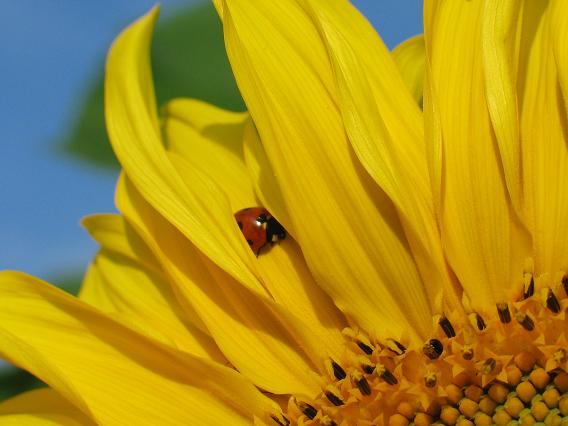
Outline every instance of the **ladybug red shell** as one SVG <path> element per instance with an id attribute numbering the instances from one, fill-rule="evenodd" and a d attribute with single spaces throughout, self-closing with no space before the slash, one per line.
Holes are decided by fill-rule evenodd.
<path id="1" fill-rule="evenodd" d="M 253 252 L 258 256 L 261 249 L 269 243 L 274 243 L 286 237 L 286 231 L 282 226 L 265 208 L 259 207 L 251 207 L 239 211 L 234 214 L 237 223 Z"/>

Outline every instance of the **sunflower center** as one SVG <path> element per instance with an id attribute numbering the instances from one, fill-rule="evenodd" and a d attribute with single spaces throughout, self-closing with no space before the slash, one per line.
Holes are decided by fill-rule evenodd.
<path id="1" fill-rule="evenodd" d="M 282 424 L 319 425 L 419 425 L 442 424 L 449 425 L 532 424 L 538 422 L 554 425 L 568 424 L 568 317 L 568 279 L 554 288 L 546 287 L 536 294 L 532 278 L 525 286 L 520 301 L 498 304 L 493 312 L 471 313 L 466 323 L 444 317 L 439 319 L 436 334 L 419 348 L 407 348 L 401 343 L 390 339 L 378 344 L 359 330 L 348 328 L 343 331 L 346 340 L 344 356 L 339 360 L 326 359 L 327 377 L 323 378 L 322 392 L 313 399 L 295 395 L 290 398 L 285 416 L 276 422 Z"/>

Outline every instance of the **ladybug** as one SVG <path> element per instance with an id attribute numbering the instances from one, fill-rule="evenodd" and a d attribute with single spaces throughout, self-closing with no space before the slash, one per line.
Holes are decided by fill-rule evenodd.
<path id="1" fill-rule="evenodd" d="M 258 256 L 261 249 L 269 243 L 273 244 L 285 238 L 287 233 L 283 227 L 265 208 L 259 207 L 252 207 L 238 211 L 234 215 L 238 225 L 252 250 Z"/>

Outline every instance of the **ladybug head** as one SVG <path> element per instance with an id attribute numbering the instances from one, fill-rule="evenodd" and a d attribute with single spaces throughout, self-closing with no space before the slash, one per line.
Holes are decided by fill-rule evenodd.
<path id="1" fill-rule="evenodd" d="M 266 231 L 267 241 L 273 243 L 283 239 L 285 239 L 287 233 L 283 226 L 273 217 L 269 217 L 266 222 Z"/>

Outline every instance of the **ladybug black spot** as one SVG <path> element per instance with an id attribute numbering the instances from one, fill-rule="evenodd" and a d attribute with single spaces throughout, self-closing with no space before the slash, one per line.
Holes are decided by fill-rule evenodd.
<path id="1" fill-rule="evenodd" d="M 285 239 L 287 233 L 283 226 L 272 217 L 267 219 L 266 233 L 268 242 L 273 242 Z"/>
<path id="2" fill-rule="evenodd" d="M 241 210 L 234 214 L 237 223 L 249 246 L 257 256 L 262 248 L 269 244 L 273 244 L 285 238 L 286 236 L 286 231 L 270 214 L 267 210 L 261 207 L 254 207 Z"/>

